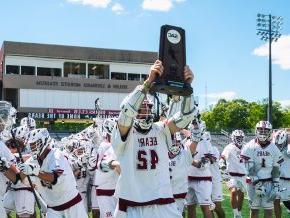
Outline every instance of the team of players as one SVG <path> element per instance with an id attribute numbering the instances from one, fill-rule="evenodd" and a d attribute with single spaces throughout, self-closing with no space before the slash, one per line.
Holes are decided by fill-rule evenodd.
<path id="1" fill-rule="evenodd" d="M 280 200 L 288 207 L 290 198 L 289 179 L 287 173 L 290 151 L 287 146 L 287 133 L 280 131 L 274 136 L 274 143 L 271 139 L 271 124 L 265 121 L 259 122 L 256 127 L 256 138 L 244 145 L 244 134 L 240 129 L 232 132 L 232 143 L 226 146 L 221 155 L 216 147 L 211 144 L 210 134 L 205 131 L 205 123 L 199 119 L 198 110 L 194 103 L 192 96 L 172 98 L 166 116 L 160 117 L 154 116 L 152 103 L 147 94 L 153 81 L 163 73 L 162 63 L 157 60 L 150 70 L 148 79 L 134 90 L 122 103 L 118 119 L 95 120 L 94 124 L 81 132 L 63 139 L 59 142 L 52 140 L 46 128 L 36 129 L 35 122 L 32 118 L 23 118 L 20 126 L 10 130 L 15 118 L 15 111 L 9 103 L 1 101 L 0 108 L 1 120 L 0 171 L 1 192 L 0 211 L 4 218 L 5 212 L 15 211 L 20 218 L 33 217 L 36 198 L 41 211 L 49 218 L 66 217 L 87 217 L 88 207 L 92 209 L 94 217 L 126 217 L 130 218 L 169 217 L 181 217 L 186 203 L 188 208 L 189 217 L 196 217 L 195 209 L 197 205 L 201 206 L 204 217 L 213 217 L 213 210 L 220 217 L 226 217 L 221 205 L 222 199 L 222 179 L 226 180 L 231 193 L 231 205 L 236 218 L 241 217 L 241 213 L 244 191 L 248 192 L 251 209 L 251 217 L 258 217 L 259 208 L 265 209 L 265 217 L 271 217 L 274 199 L 276 203 L 277 216 L 279 216 Z M 187 66 L 184 71 L 185 80 L 191 82 L 194 76 Z"/>

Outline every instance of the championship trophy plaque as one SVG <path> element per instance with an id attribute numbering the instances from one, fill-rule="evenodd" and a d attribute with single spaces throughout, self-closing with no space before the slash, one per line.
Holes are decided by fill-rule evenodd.
<path id="1" fill-rule="evenodd" d="M 172 26 L 168 25 L 163 25 L 161 28 L 160 40 L 159 53 L 159 60 L 161 60 L 164 68 L 164 72 L 162 76 L 157 78 L 152 84 L 151 91 L 163 93 L 171 95 L 186 96 L 192 94 L 193 90 L 190 84 L 184 81 L 184 67 L 186 64 L 186 59 L 185 36 L 185 30 L 179 27 Z"/>

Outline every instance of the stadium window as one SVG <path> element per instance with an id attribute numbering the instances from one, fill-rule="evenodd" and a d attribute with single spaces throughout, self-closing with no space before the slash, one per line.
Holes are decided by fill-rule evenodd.
<path id="1" fill-rule="evenodd" d="M 53 76 L 60 77 L 61 75 L 61 69 L 59 68 L 51 68 L 37 67 L 37 75 L 40 76 Z"/>
<path id="2" fill-rule="evenodd" d="M 35 75 L 35 67 L 33 66 L 21 66 L 21 75 Z"/>
<path id="3" fill-rule="evenodd" d="M 128 73 L 128 80 L 139 81 L 140 81 L 140 74 L 134 74 Z"/>
<path id="4" fill-rule="evenodd" d="M 111 79 L 114 80 L 127 80 L 127 74 L 125 73 L 115 72 L 111 72 Z"/>
<path id="5" fill-rule="evenodd" d="M 141 74 L 141 81 L 145 81 L 146 80 L 148 75 L 146 74 Z"/>
<path id="6" fill-rule="evenodd" d="M 6 74 L 19 74 L 20 70 L 20 67 L 16 65 L 6 65 Z"/>
<path id="7" fill-rule="evenodd" d="M 86 65 L 85 63 L 71 62 L 65 62 L 64 65 L 64 77 L 78 78 L 82 78 L 86 77 Z"/>
<path id="8" fill-rule="evenodd" d="M 88 74 L 89 78 L 102 79 L 109 79 L 109 65 L 99 64 L 88 64 Z"/>

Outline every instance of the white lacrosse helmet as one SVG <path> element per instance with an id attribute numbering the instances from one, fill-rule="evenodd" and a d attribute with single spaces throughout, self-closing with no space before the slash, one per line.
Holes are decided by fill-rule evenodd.
<path id="1" fill-rule="evenodd" d="M 17 139 L 23 141 L 23 142 L 26 141 L 26 140 L 28 136 L 29 131 L 30 132 L 29 128 L 25 126 L 19 126 L 13 129 L 12 130 L 13 133 L 16 140 Z"/>
<path id="2" fill-rule="evenodd" d="M 154 103 L 147 98 L 145 98 L 142 103 L 139 110 L 138 109 L 138 114 L 136 118 L 135 119 L 134 123 L 136 130 L 141 132 L 145 132 L 149 131 L 154 121 L 154 116 L 152 112 L 153 104 Z"/>
<path id="3" fill-rule="evenodd" d="M 102 126 L 103 130 L 103 132 L 107 133 L 107 134 L 111 135 L 114 128 L 116 124 L 116 118 L 108 118 L 106 119 L 105 119 Z"/>
<path id="4" fill-rule="evenodd" d="M 29 146 L 32 153 L 32 154 L 40 156 L 46 148 L 50 145 L 51 139 L 51 138 L 47 129 L 45 128 L 38 128 L 40 129 L 35 129 L 29 132 L 28 136 L 27 137 L 27 143 L 26 141 L 27 146 Z"/>
<path id="5" fill-rule="evenodd" d="M 37 129 L 36 128 L 36 122 L 33 118 L 29 117 L 25 117 L 21 119 L 20 124 L 22 126 L 26 126 L 31 130 Z"/>
<path id="6" fill-rule="evenodd" d="M 241 130 L 234 130 L 231 135 L 231 139 L 234 144 L 240 148 L 242 147 L 244 142 L 245 136 L 244 132 Z"/>
<path id="7" fill-rule="evenodd" d="M 257 137 L 259 141 L 264 142 L 270 141 L 271 139 L 272 128 L 272 124 L 268 121 L 259 121 L 256 125 L 256 129 L 255 134 L 256 132 L 256 137 Z"/>
<path id="8" fill-rule="evenodd" d="M 286 131 L 284 130 L 279 130 L 275 133 L 274 138 L 274 142 L 278 148 L 282 151 L 288 143 L 288 135 Z"/>
<path id="9" fill-rule="evenodd" d="M 5 101 L 0 101 L 0 132 L 1 132 L 5 129 L 7 129 L 9 131 L 11 130 L 13 123 L 13 117 L 11 115 L 11 110 L 12 106 L 9 102 Z"/>
<path id="10" fill-rule="evenodd" d="M 67 141 L 66 141 L 64 146 L 65 150 L 69 153 L 71 153 L 78 147 L 79 147 L 80 142 L 78 141 L 80 140 L 72 139 Z"/>
<path id="11" fill-rule="evenodd" d="M 205 131 L 203 135 L 203 138 L 208 141 L 211 141 L 211 136 L 210 132 L 206 131 Z"/>
<path id="12" fill-rule="evenodd" d="M 172 141 L 172 145 L 168 147 L 170 153 L 174 155 L 175 156 L 179 154 L 182 147 L 182 138 L 180 132 L 176 132 L 173 136 Z"/>
<path id="13" fill-rule="evenodd" d="M 12 119 L 13 125 L 16 124 L 17 110 L 13 107 L 11 107 L 10 111 L 10 115 Z"/>

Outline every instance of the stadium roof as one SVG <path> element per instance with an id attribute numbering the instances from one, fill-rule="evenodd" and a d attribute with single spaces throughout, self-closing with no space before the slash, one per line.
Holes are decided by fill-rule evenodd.
<path id="1" fill-rule="evenodd" d="M 2 47 L 4 50 L 4 55 L 12 55 L 21 56 L 38 57 L 60 59 L 78 60 L 91 61 L 119 62 L 132 63 L 153 63 L 157 58 L 157 52 L 139 51 L 126 50 L 110 49 L 87 47 L 72 46 L 60 45 L 48 44 L 30 43 L 20 42 L 4 41 Z"/>

